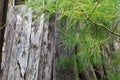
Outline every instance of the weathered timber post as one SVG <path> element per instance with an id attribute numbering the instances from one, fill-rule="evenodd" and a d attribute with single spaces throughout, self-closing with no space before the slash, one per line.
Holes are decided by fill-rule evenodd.
<path id="1" fill-rule="evenodd" d="M 55 17 L 52 17 L 46 20 L 44 20 L 44 14 L 41 15 L 37 21 L 33 21 L 32 16 L 33 18 L 33 12 L 32 14 L 31 9 L 21 5 L 21 6 L 10 7 L 8 14 L 8 23 L 6 27 L 5 34 L 5 49 L 4 56 L 2 64 L 3 73 L 2 80 L 56 80 L 61 79 L 59 80 L 67 79 L 71 80 L 75 79 L 74 72 L 74 68 L 70 68 L 66 71 L 62 70 L 61 72 L 61 68 L 56 70 L 57 65 L 55 65 L 55 63 L 58 57 L 55 57 L 55 54 L 61 54 L 61 52 L 59 51 L 61 47 L 55 48 L 57 47 L 56 36 L 55 21 Z M 65 77 L 64 75 L 65 73 Z"/>
<path id="2" fill-rule="evenodd" d="M 4 59 L 2 67 L 3 71 L 3 75 L 2 80 L 38 80 L 51 80 L 52 76 L 51 73 L 52 75 L 53 58 L 55 51 L 54 47 L 55 43 L 54 41 L 55 37 L 54 32 L 55 34 L 54 26 L 51 26 L 51 22 L 49 20 L 45 22 L 44 19 L 44 14 L 40 16 L 40 18 L 37 23 L 32 22 L 32 15 L 31 10 L 24 6 L 20 6 L 18 7 L 11 7 L 8 14 L 8 23 L 5 32 L 5 51 L 4 55 L 5 61 Z"/>

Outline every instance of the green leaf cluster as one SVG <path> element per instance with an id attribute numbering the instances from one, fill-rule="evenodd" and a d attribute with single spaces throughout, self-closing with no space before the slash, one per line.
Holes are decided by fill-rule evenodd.
<path id="1" fill-rule="evenodd" d="M 119 25 L 115 25 L 120 19 L 120 0 L 36 0 L 33 2 L 34 1 L 27 2 L 27 5 L 31 7 L 32 7 L 33 11 L 36 11 L 36 9 L 40 16 L 43 12 L 47 17 L 51 17 L 49 16 L 58 14 L 60 16 L 56 17 L 56 21 L 58 21 L 60 22 L 60 26 L 59 30 L 60 34 L 60 40 L 62 40 L 61 46 L 62 45 L 63 45 L 65 50 L 70 49 L 75 51 L 72 53 L 76 55 L 77 66 L 79 70 L 80 69 L 79 71 L 86 69 L 89 64 L 91 63 L 95 65 L 101 65 L 105 62 L 103 56 L 104 58 L 105 53 L 102 49 L 102 45 L 109 42 L 113 37 L 120 36 L 118 33 L 120 33 L 120 31 L 118 28 Z M 64 66 L 64 64 L 70 63 L 70 65 L 72 61 L 75 62 L 70 58 L 72 57 L 64 57 L 61 59 L 60 57 L 60 61 L 61 61 L 60 65 Z M 117 60 L 113 60 L 112 63 L 115 63 L 119 61 L 117 57 Z M 117 22 L 116 20 L 117 18 Z"/>

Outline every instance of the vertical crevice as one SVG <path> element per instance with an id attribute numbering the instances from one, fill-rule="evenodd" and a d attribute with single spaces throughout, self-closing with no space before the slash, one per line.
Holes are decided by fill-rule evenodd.
<path id="1" fill-rule="evenodd" d="M 2 19 L 0 27 L 2 27 L 4 27 L 1 29 L 0 32 L 0 70 L 1 70 L 2 56 L 2 49 L 4 41 L 4 37 L 5 27 L 2 26 L 4 26 L 6 23 L 7 14 L 8 6 L 8 0 L 4 0 L 2 5 L 0 6 L 3 7 L 2 11 L 2 15 L 1 19 L 2 17 L 1 21 Z M 2 1 L 1 0 L 1 2 L 2 2 Z"/>

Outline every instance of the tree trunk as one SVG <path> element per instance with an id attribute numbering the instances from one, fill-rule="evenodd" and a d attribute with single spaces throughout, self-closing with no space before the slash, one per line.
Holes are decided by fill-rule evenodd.
<path id="1" fill-rule="evenodd" d="M 74 68 L 71 68 L 67 71 L 59 69 L 59 71 L 58 71 L 56 63 L 56 61 L 58 57 L 54 57 L 57 55 L 55 54 L 60 54 L 60 52 L 56 50 L 57 45 L 56 40 L 56 35 L 55 37 L 57 31 L 55 28 L 55 17 L 52 17 L 45 21 L 44 20 L 44 14 L 41 15 L 38 21 L 33 21 L 32 18 L 35 14 L 35 13 L 33 14 L 30 9 L 24 6 L 15 6 L 17 7 L 12 7 L 9 9 L 8 18 L 8 23 L 5 32 L 5 52 L 3 58 L 2 66 L 3 72 L 2 80 L 67 80 L 65 79 L 71 80 L 75 80 L 74 75 Z M 57 75 L 58 74 L 60 75 Z M 67 75 L 64 75 L 65 74 Z"/>
<path id="2" fill-rule="evenodd" d="M 8 22 L 5 33 L 5 50 L 3 63 L 2 67 L 3 71 L 3 75 L 2 80 L 41 80 L 51 80 L 52 74 L 51 76 L 53 63 L 54 50 L 55 52 L 54 47 L 55 43 L 54 42 L 55 37 L 54 34 L 55 33 L 54 26 L 50 26 L 51 22 L 49 20 L 45 22 L 44 21 L 43 16 L 44 18 L 44 14 L 42 15 L 37 23 L 32 22 L 32 15 L 31 11 L 24 6 L 20 6 L 16 7 L 11 7 L 8 14 Z M 26 14 L 28 15 L 25 15 Z"/>

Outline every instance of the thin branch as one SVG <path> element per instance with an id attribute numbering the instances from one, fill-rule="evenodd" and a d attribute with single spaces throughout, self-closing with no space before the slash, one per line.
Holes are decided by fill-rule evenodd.
<path id="1" fill-rule="evenodd" d="M 88 14 L 80 7 L 81 11 L 82 11 L 86 18 L 86 20 L 89 20 L 91 22 L 95 24 L 104 28 L 106 31 L 110 32 L 112 34 L 116 35 L 116 36 L 120 36 L 120 34 L 114 32 L 114 30 L 112 31 L 104 25 L 102 23 L 98 23 L 98 22 L 90 18 L 90 16 L 88 16 Z M 96 6 L 93 10 L 92 12 L 94 12 L 95 9 L 97 8 L 98 4 Z M 64 15 L 70 17 L 70 16 L 57 12 L 62 15 Z M 75 1 L 71 0 L 73 3 L 75 3 Z M 51 12 L 48 9 L 47 12 Z M 73 18 L 72 16 L 71 18 Z M 75 4 L 78 5 L 78 4 Z M 55 13 L 56 11 L 54 12 Z M 99 0 L 100 1 L 100 0 Z M 99 3 L 99 2 L 98 2 Z M 120 21 L 119 21 L 120 22 Z"/>
<path id="2" fill-rule="evenodd" d="M 93 9 L 90 16 L 91 17 L 94 12 L 97 8 L 100 2 L 100 0 L 98 0 L 97 3 Z"/>
<path id="3" fill-rule="evenodd" d="M 120 22 L 120 20 L 118 20 L 118 21 L 115 25 L 113 29 L 113 33 L 115 31 L 117 27 Z"/>
<path id="4" fill-rule="evenodd" d="M 100 23 L 96 22 L 98 21 L 93 20 L 90 18 L 89 17 L 86 12 L 82 9 L 81 10 L 84 14 L 86 18 L 86 19 L 95 24 L 99 26 L 102 26 L 104 29 L 112 34 L 117 35 L 115 36 L 120 36 L 120 34 L 114 32 L 109 29 L 104 25 Z"/>
<path id="5" fill-rule="evenodd" d="M 117 35 L 115 36 L 120 36 L 120 34 L 114 32 L 109 29 L 104 25 L 97 22 L 91 19 L 88 19 L 89 21 L 99 26 L 102 26 L 104 29 L 112 34 Z"/>
<path id="6" fill-rule="evenodd" d="M 1 30 L 6 26 L 6 22 L 4 25 L 0 27 L 0 31 Z"/>

